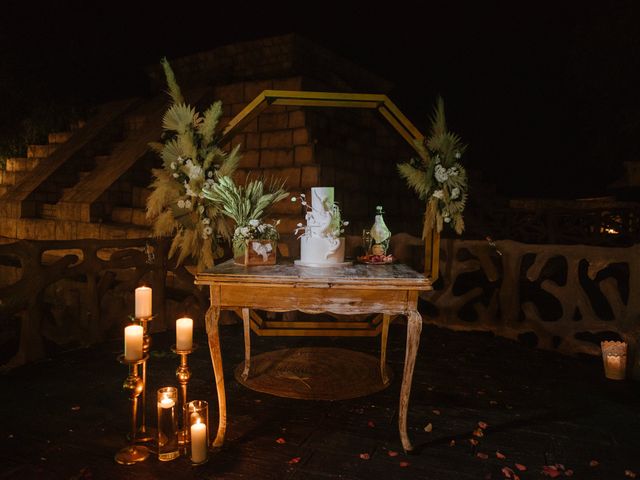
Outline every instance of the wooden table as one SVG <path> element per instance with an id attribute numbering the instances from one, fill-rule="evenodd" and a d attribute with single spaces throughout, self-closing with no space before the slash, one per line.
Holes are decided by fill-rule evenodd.
<path id="1" fill-rule="evenodd" d="M 381 358 L 381 374 L 387 383 L 385 368 L 388 328 L 394 316 L 403 315 L 407 317 L 407 334 L 405 360 L 399 403 L 399 431 L 403 447 L 407 452 L 413 448 L 407 434 L 407 413 L 414 367 L 422 326 L 422 318 L 417 309 L 419 291 L 432 290 L 431 282 L 421 274 L 402 264 L 376 266 L 360 264 L 350 266 L 323 268 L 298 267 L 291 262 L 281 261 L 275 266 L 243 267 L 230 260 L 209 270 L 196 274 L 195 284 L 209 285 L 211 305 L 206 315 L 206 326 L 219 403 L 219 426 L 213 446 L 222 446 L 226 429 L 226 402 L 219 330 L 220 310 L 234 310 L 243 318 L 245 349 L 245 365 L 243 376 L 248 377 L 250 365 L 250 329 L 260 335 L 347 336 L 374 336 L 382 333 Z M 377 317 L 367 322 L 345 321 L 318 322 L 264 321 L 254 310 L 273 312 L 298 311 L 310 313 L 329 313 L 350 315 L 375 313 Z"/>

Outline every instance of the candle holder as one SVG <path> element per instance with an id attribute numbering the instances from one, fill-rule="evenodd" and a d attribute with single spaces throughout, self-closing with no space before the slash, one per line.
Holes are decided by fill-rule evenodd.
<path id="1" fill-rule="evenodd" d="M 180 454 L 178 438 L 178 418 L 177 411 L 178 393 L 176 387 L 164 387 L 157 390 L 158 428 L 158 459 L 161 461 L 170 461 L 176 459 Z"/>
<path id="2" fill-rule="evenodd" d="M 146 356 L 139 360 L 129 360 L 125 359 L 124 355 L 119 355 L 118 361 L 129 366 L 129 374 L 123 384 L 123 389 L 128 395 L 131 405 L 131 428 L 129 436 L 130 444 L 116 453 L 115 460 L 118 464 L 127 465 L 131 465 L 146 460 L 149 456 L 149 451 L 147 447 L 136 444 L 138 398 L 143 389 L 143 383 L 141 378 L 138 374 L 138 365 L 143 364 L 146 360 Z"/>
<path id="3" fill-rule="evenodd" d="M 200 400 L 194 400 L 186 404 L 185 409 L 187 412 L 188 423 L 186 428 L 190 430 L 190 459 L 193 465 L 201 465 L 207 462 L 209 458 L 209 433 L 208 402 Z"/>
<path id="4" fill-rule="evenodd" d="M 627 343 L 618 341 L 602 341 L 601 345 L 604 368 L 606 378 L 616 380 L 624 380 L 626 376 L 627 350 Z"/>
<path id="5" fill-rule="evenodd" d="M 147 362 L 146 359 L 142 364 L 141 373 L 143 385 L 141 396 L 141 406 L 142 404 L 140 426 L 136 435 L 137 441 L 143 443 L 148 442 L 154 439 L 156 433 L 153 428 L 146 426 L 146 408 Z M 151 344 L 151 337 L 149 334 L 148 322 L 152 321 L 156 317 L 152 315 L 148 317 L 136 317 L 135 321 L 143 327 L 143 357 L 148 358 Z"/>
<path id="6" fill-rule="evenodd" d="M 176 371 L 176 377 L 180 386 L 181 392 L 183 416 L 182 429 L 179 435 L 179 444 L 186 446 L 189 442 L 189 434 L 190 434 L 186 408 L 187 402 L 187 389 L 189 381 L 191 377 L 191 371 L 188 365 L 188 356 L 195 351 L 198 347 L 196 343 L 192 343 L 192 348 L 189 350 L 177 350 L 176 345 L 171 346 L 172 351 L 180 356 L 180 364 Z"/>

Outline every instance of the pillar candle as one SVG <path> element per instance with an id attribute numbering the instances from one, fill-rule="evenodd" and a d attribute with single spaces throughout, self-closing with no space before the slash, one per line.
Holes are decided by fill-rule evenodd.
<path id="1" fill-rule="evenodd" d="M 206 425 L 200 421 L 199 417 L 195 423 L 191 425 L 191 461 L 194 463 L 203 463 L 207 458 L 207 448 Z"/>
<path id="2" fill-rule="evenodd" d="M 190 318 L 181 318 L 176 321 L 176 350 L 188 351 L 192 349 L 193 333 L 193 320 Z"/>
<path id="3" fill-rule="evenodd" d="M 144 318 L 152 316 L 152 289 L 149 287 L 143 286 L 135 289 L 135 318 Z"/>
<path id="4" fill-rule="evenodd" d="M 143 327 L 139 325 L 130 325 L 124 328 L 125 338 L 125 360 L 134 361 L 140 360 L 143 355 Z"/>

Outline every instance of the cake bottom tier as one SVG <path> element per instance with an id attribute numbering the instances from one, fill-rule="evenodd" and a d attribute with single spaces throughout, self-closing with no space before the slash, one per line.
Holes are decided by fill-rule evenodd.
<path id="1" fill-rule="evenodd" d="M 327 237 L 323 237 L 301 236 L 301 256 L 300 260 L 304 263 L 313 264 L 336 264 L 344 262 L 345 254 L 345 241 L 344 237 L 337 238 Z"/>

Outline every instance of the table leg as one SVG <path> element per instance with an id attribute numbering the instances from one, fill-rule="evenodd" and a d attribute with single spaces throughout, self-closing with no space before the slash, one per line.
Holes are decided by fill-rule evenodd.
<path id="1" fill-rule="evenodd" d="M 389 384 L 389 379 L 387 374 L 386 363 L 386 359 L 388 335 L 389 327 L 390 323 L 391 315 L 387 314 L 383 314 L 382 326 L 381 341 L 381 351 L 380 368 L 382 380 L 384 385 Z"/>
<path id="2" fill-rule="evenodd" d="M 405 361 L 403 376 L 400 395 L 399 412 L 399 430 L 402 444 L 405 452 L 410 452 L 413 448 L 407 433 L 407 415 L 413 375 L 416 357 L 420 341 L 420 336 L 422 328 L 422 318 L 418 311 L 411 311 L 408 315 L 407 333 Z"/>
<path id="3" fill-rule="evenodd" d="M 224 442 L 224 438 L 226 430 L 227 417 L 226 410 L 226 399 L 221 351 L 219 333 L 220 308 L 211 306 L 207 312 L 206 317 L 206 323 L 210 353 L 215 377 L 219 408 L 219 418 L 217 435 L 213 443 L 213 447 L 221 447 Z"/>
<path id="4" fill-rule="evenodd" d="M 244 367 L 242 375 L 242 379 L 246 381 L 249 375 L 250 365 L 251 352 L 250 347 L 250 310 L 247 308 L 242 308 L 242 316 L 243 320 L 244 336 L 245 358 Z"/>

